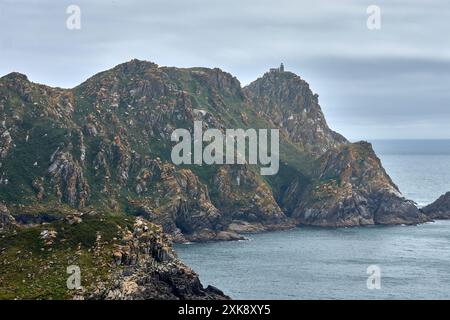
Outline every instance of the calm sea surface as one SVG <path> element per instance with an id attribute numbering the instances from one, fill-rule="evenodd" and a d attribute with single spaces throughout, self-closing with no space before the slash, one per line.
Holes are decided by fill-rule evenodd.
<path id="1" fill-rule="evenodd" d="M 235 299 L 395 299 L 417 298 L 422 299 L 450 299 L 450 221 L 438 221 L 418 226 L 366 227 L 334 229 L 298 228 L 293 230 L 250 235 L 250 241 L 206 243 L 174 246 L 181 259 L 198 273 L 203 284 L 213 284 Z M 387 171 L 405 196 L 417 202 L 420 206 L 428 204 L 450 189 L 450 140 L 436 141 L 372 141 L 375 149 Z M 377 265 L 381 270 L 381 290 L 368 290 L 367 285 L 367 268 L 371 265 Z"/>

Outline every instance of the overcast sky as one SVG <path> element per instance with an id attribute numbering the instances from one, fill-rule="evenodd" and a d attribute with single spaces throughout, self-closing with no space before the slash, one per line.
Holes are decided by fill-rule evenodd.
<path id="1" fill-rule="evenodd" d="M 330 126 L 350 139 L 403 138 L 450 138 L 450 2 L 446 0 L 395 0 L 384 1 L 366 0 L 327 1 L 271 0 L 128 0 L 124 1 L 0 0 L 0 76 L 15 70 L 27 74 L 30 80 L 54 86 L 73 87 L 98 72 L 134 58 L 149 60 L 161 65 L 185 67 L 195 66 L 218 67 L 233 74 L 245 85 L 262 75 L 267 70 L 284 62 L 286 69 L 296 73 L 309 82 L 313 91 L 319 94 L 319 100 Z M 81 7 L 81 30 L 68 30 L 66 9 L 71 3 Z M 367 17 L 366 8 L 373 4 L 381 7 L 381 30 L 369 30 L 366 25 Z"/>

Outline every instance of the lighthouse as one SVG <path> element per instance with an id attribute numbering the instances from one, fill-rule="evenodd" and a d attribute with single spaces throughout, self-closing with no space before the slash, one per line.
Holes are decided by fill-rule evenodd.
<path id="1" fill-rule="evenodd" d="M 284 65 L 285 64 L 281 63 L 279 68 L 270 68 L 269 70 L 270 72 L 279 73 L 283 73 L 284 71 Z"/>

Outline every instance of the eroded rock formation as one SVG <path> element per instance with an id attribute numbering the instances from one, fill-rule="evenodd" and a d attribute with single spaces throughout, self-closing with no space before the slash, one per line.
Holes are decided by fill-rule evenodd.
<path id="1" fill-rule="evenodd" d="M 20 225 L 27 225 L 30 231 L 24 241 L 36 230 L 53 235 L 52 243 L 81 243 L 75 252 L 88 256 L 100 252 L 97 245 L 92 246 L 91 240 L 105 233 L 104 223 L 119 217 L 124 224 L 137 217 L 149 229 L 144 232 L 140 226 L 118 238 L 110 235 L 103 248 L 114 246 L 114 252 L 101 260 L 100 270 L 107 270 L 113 261 L 113 282 L 104 281 L 90 297 L 114 299 L 180 298 L 227 298 L 213 287 L 203 288 L 195 274 L 175 258 L 169 244 L 169 238 L 175 241 L 236 240 L 245 238 L 240 233 L 287 228 L 299 225 L 334 227 L 379 224 L 416 224 L 447 215 L 447 196 L 420 212 L 412 201 L 404 198 L 384 169 L 368 142 L 351 143 L 328 127 L 319 104 L 318 95 L 313 93 L 306 82 L 293 73 L 280 70 L 270 71 L 243 89 L 235 77 L 219 69 L 162 67 L 146 61 L 133 60 L 96 75 L 73 89 L 53 88 L 31 82 L 23 74 L 13 73 L 0 78 L 0 228 L 7 233 L 13 226 L 19 240 L 22 235 Z M 205 129 L 280 129 L 280 169 L 278 175 L 261 177 L 259 167 L 254 165 L 173 165 L 170 155 L 172 147 L 171 134 L 176 128 L 186 128 L 192 132 L 194 120 L 201 120 Z M 5 251 L 17 263 L 16 251 L 21 253 L 20 242 L 11 240 Z M 12 283 L 8 294 L 14 298 L 16 283 Z M 46 245 L 36 252 L 48 254 Z M 5 258 L 5 267 L 12 267 Z M 155 232 L 156 225 L 163 229 Z"/>
<path id="2" fill-rule="evenodd" d="M 447 192 L 447 193 L 438 198 L 436 201 L 429 205 L 423 208 L 422 209 L 422 210 L 426 215 L 432 219 L 450 219 L 450 192 Z"/>

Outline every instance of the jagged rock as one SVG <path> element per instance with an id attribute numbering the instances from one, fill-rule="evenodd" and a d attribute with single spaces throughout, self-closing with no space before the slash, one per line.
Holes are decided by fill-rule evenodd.
<path id="1" fill-rule="evenodd" d="M 8 154 L 9 149 L 11 148 L 12 140 L 10 133 L 7 129 L 3 128 L 1 128 L 0 131 L 0 160 L 5 159 Z"/>
<path id="2" fill-rule="evenodd" d="M 44 178 L 42 177 L 38 177 L 33 180 L 32 185 L 36 193 L 36 197 L 38 201 L 42 201 L 44 199 L 45 195 L 45 189 L 43 183 L 44 185 Z"/>
<path id="3" fill-rule="evenodd" d="M 330 150 L 321 157 L 318 179 L 301 198 L 292 216 L 297 219 L 300 224 L 335 227 L 380 224 L 414 224 L 426 222 L 428 218 L 419 211 L 413 202 L 405 199 L 382 167 L 370 144 L 366 141 L 342 146 L 337 150 Z"/>
<path id="4" fill-rule="evenodd" d="M 44 240 L 55 238 L 57 234 L 56 231 L 52 230 L 43 230 L 40 234 L 40 238 Z"/>
<path id="5" fill-rule="evenodd" d="M 57 236 L 57 232 L 54 230 L 43 230 L 40 234 L 40 239 L 43 240 L 44 244 L 47 246 L 52 245 Z"/>
<path id="6" fill-rule="evenodd" d="M 275 200 L 271 190 L 263 180 L 253 171 L 247 166 L 234 167 L 232 166 L 222 166 L 213 179 L 215 187 L 220 191 L 218 197 L 218 202 L 221 208 L 230 213 L 229 220 L 240 220 L 270 224 L 284 223 L 287 219 L 285 215 Z"/>
<path id="7" fill-rule="evenodd" d="M 47 170 L 54 188 L 56 195 L 60 201 L 63 199 L 70 205 L 74 207 L 82 208 L 84 207 L 89 196 L 89 186 L 84 176 L 84 172 L 81 166 L 77 160 L 74 160 L 72 154 L 65 152 L 59 152 L 54 156 L 54 160 Z"/>
<path id="8" fill-rule="evenodd" d="M 0 230 L 11 230 L 15 225 L 15 220 L 13 216 L 10 213 L 7 207 L 2 203 L 0 203 Z"/>
<path id="9" fill-rule="evenodd" d="M 227 241 L 242 240 L 246 240 L 247 238 L 233 231 L 229 230 L 230 231 L 222 231 L 218 232 L 214 239 L 220 241 Z"/>
<path id="10" fill-rule="evenodd" d="M 139 217 L 135 223 L 132 237 L 126 237 L 126 243 L 113 251 L 113 258 L 116 264 L 127 268 L 113 275 L 114 280 L 110 286 L 99 286 L 97 291 L 86 298 L 93 299 L 131 300 L 154 299 L 230 299 L 223 292 L 211 286 L 204 288 L 200 282 L 198 276 L 189 268 L 183 265 L 174 255 L 168 239 L 157 226 Z M 126 258 L 132 255 L 133 259 Z M 149 229 L 144 231 L 145 226 Z"/>
<path id="11" fill-rule="evenodd" d="M 77 213 L 69 214 L 64 217 L 65 222 L 66 222 L 70 225 L 77 224 L 81 223 L 83 221 L 82 219 L 83 213 L 79 212 Z"/>
<path id="12" fill-rule="evenodd" d="M 330 129 L 327 124 L 318 102 L 318 96 L 312 93 L 307 82 L 303 80 L 298 76 L 290 72 L 268 72 L 262 77 L 253 82 L 243 89 L 253 101 L 255 108 L 267 116 L 273 123 L 277 127 L 286 133 L 292 141 L 302 146 L 304 149 L 317 155 L 321 155 L 328 150 L 348 142 L 344 137 Z"/>
<path id="13" fill-rule="evenodd" d="M 450 219 L 450 192 L 447 192 L 447 193 L 438 198 L 436 201 L 429 205 L 423 208 L 422 209 L 422 210 L 426 215 L 432 219 Z"/>

